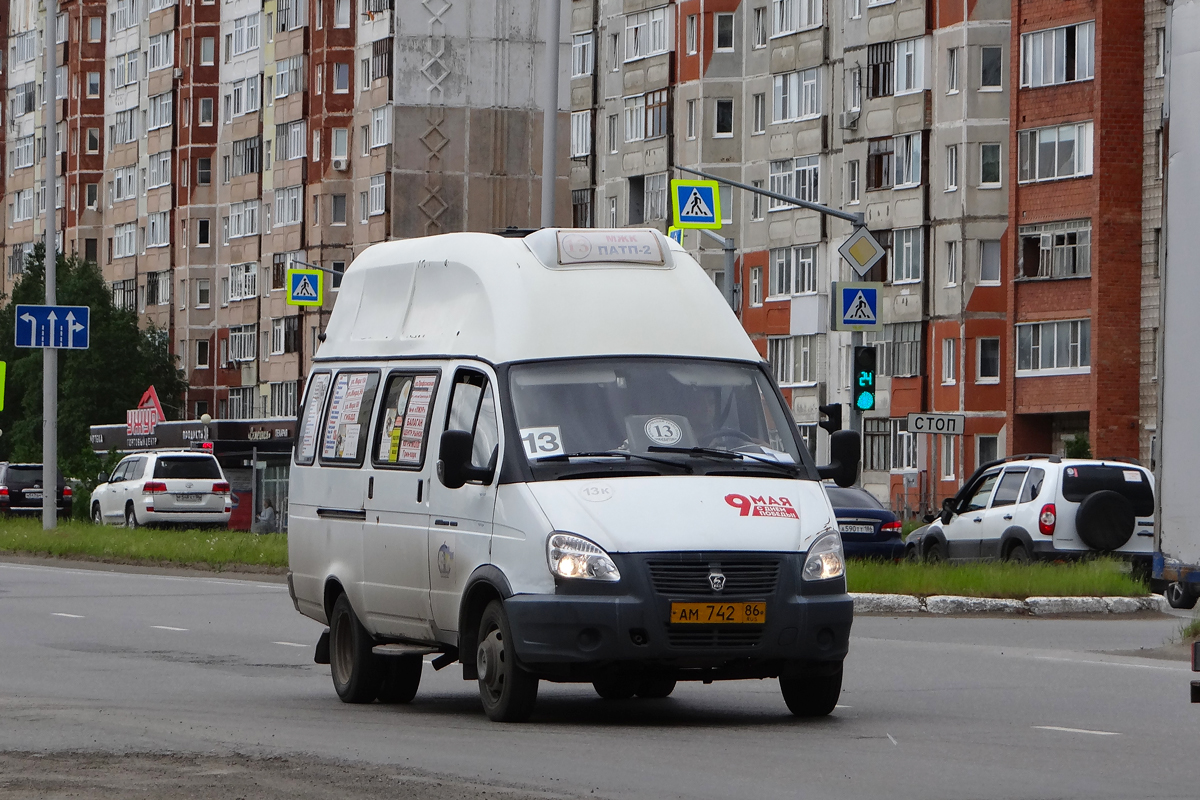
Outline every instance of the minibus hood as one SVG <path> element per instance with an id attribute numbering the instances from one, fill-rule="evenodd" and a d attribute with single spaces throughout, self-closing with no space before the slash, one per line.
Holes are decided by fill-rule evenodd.
<path id="1" fill-rule="evenodd" d="M 835 517 L 823 488 L 816 481 L 752 476 L 633 476 L 598 479 L 561 480 L 530 483 L 529 489 L 554 528 L 587 537 L 609 552 L 723 551 L 797 552 L 806 550 L 817 535 L 836 528 Z"/>

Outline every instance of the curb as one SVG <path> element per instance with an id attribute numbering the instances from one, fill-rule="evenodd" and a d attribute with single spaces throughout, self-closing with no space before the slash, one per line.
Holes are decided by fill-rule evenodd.
<path id="1" fill-rule="evenodd" d="M 923 614 L 946 615 L 986 614 L 1037 616 L 1076 614 L 1127 614 L 1143 612 L 1166 612 L 1166 600 L 1157 594 L 1144 597 L 1032 597 L 1024 600 L 943 595 L 924 597 L 896 594 L 852 593 L 855 613 L 869 615 Z"/>

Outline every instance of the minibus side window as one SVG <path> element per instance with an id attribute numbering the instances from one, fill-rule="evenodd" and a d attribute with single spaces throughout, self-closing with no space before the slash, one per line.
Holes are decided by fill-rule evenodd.
<path id="1" fill-rule="evenodd" d="M 378 372 L 354 371 L 344 371 L 337 374 L 333 381 L 330 399 L 323 426 L 320 456 L 320 464 L 352 466 L 361 466 L 365 456 L 369 425 L 379 378 Z"/>
<path id="2" fill-rule="evenodd" d="M 311 465 L 314 460 L 320 432 L 320 420 L 330 382 L 331 376 L 328 372 L 313 373 L 308 382 L 307 395 L 300 417 L 300 425 L 297 431 L 295 446 L 295 461 L 297 465 Z"/>
<path id="3" fill-rule="evenodd" d="M 428 439 L 428 425 L 436 392 L 437 374 L 407 374 L 392 374 L 387 382 L 374 444 L 373 463 L 378 466 L 391 466 L 421 469 Z"/>
<path id="4" fill-rule="evenodd" d="M 485 468 L 490 465 L 499 442 L 498 423 L 492 386 L 486 376 L 476 372 L 460 371 L 455 377 L 446 429 L 472 432 L 473 441 L 471 466 Z"/>

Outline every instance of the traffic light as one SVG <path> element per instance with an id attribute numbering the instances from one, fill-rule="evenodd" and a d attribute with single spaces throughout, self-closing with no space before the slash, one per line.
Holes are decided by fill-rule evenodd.
<path id="1" fill-rule="evenodd" d="M 860 411 L 874 410 L 876 403 L 875 395 L 876 387 L 876 368 L 877 352 L 874 346 L 855 346 L 853 357 L 854 364 L 853 399 L 855 408 Z"/>
<path id="2" fill-rule="evenodd" d="M 839 403 L 833 403 L 819 406 L 819 412 L 827 418 L 818 422 L 819 426 L 831 434 L 842 429 L 842 405 Z"/>

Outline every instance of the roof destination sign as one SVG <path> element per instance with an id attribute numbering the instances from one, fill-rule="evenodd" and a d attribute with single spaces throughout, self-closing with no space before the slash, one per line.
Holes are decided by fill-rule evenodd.
<path id="1" fill-rule="evenodd" d="M 965 415 L 954 414 L 910 413 L 907 418 L 908 433 L 922 433 L 948 435 L 963 435 L 965 427 Z"/>
<path id="2" fill-rule="evenodd" d="M 665 266 L 665 261 L 660 236 L 656 231 L 646 229 L 608 230 L 573 229 L 557 231 L 558 265 L 562 267 L 622 263 L 656 266 Z"/>

